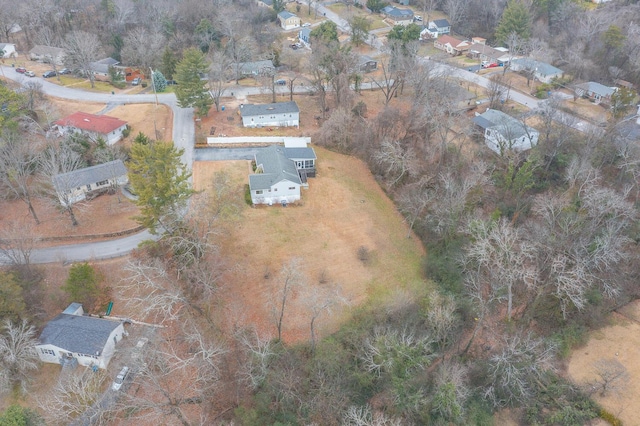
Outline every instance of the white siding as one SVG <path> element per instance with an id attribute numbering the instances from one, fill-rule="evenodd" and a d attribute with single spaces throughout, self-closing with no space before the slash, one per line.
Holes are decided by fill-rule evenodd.
<path id="1" fill-rule="evenodd" d="M 287 180 L 283 180 L 273 185 L 270 189 L 259 191 L 251 191 L 252 202 L 255 204 L 265 204 L 270 205 L 275 204 L 279 204 L 283 202 L 290 203 L 300 200 L 300 185 L 296 183 Z"/>
<path id="2" fill-rule="evenodd" d="M 287 113 L 270 114 L 251 116 L 243 116 L 242 118 L 244 127 L 252 128 L 257 127 L 267 127 L 271 126 L 276 127 L 299 127 L 299 112 L 291 112 Z"/>

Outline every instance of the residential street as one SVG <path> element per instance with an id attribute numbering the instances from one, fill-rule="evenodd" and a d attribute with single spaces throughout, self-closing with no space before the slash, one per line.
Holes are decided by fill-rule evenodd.
<path id="1" fill-rule="evenodd" d="M 192 108 L 179 108 L 174 93 L 157 95 L 158 102 L 171 107 L 173 114 L 173 141 L 176 146 L 184 149 L 182 160 L 190 171 L 194 161 L 226 160 L 233 159 L 251 159 L 256 149 L 221 149 L 211 148 L 200 150 L 194 155 L 195 128 Z M 95 259 L 104 259 L 125 255 L 137 247 L 140 242 L 154 237 L 147 231 L 114 240 L 67 245 L 34 250 L 31 255 L 32 263 L 72 262 Z M 105 103 L 111 107 L 122 104 L 155 103 L 157 97 L 153 94 L 139 94 L 135 95 L 99 93 L 84 91 L 57 85 L 39 77 L 27 78 L 16 72 L 14 68 L 4 66 L 2 70 L 5 76 L 22 84 L 34 80 L 42 83 L 42 89 L 49 96 L 74 100 Z M 489 86 L 490 80 L 473 72 L 436 62 L 434 72 L 444 75 L 450 75 L 479 85 L 485 88 Z M 597 126 L 566 113 L 560 113 L 558 120 L 582 132 L 600 130 Z M 263 87 L 250 87 L 238 85 L 228 89 L 225 95 L 232 95 L 238 99 L 245 99 L 249 96 L 264 93 Z M 511 89 L 508 98 L 533 110 L 537 108 L 542 101 Z M 294 86 L 294 93 L 307 93 L 313 90 L 310 86 Z M 347 23 L 329 10 L 320 6 L 332 20 L 339 20 L 342 25 Z M 375 84 L 369 81 L 361 84 L 362 90 L 376 89 Z M 288 86 L 275 86 L 278 94 L 289 93 Z M 8 262 L 0 255 L 0 263 Z M 421 58 L 423 62 L 433 61 L 427 58 Z"/>

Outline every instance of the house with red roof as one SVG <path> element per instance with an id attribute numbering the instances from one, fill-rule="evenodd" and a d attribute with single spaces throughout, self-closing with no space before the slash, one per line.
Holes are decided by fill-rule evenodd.
<path id="1" fill-rule="evenodd" d="M 442 35 L 434 40 L 434 47 L 440 50 L 443 50 L 451 55 L 456 56 L 461 54 L 469 49 L 471 45 L 470 41 L 461 40 L 449 35 Z"/>
<path id="2" fill-rule="evenodd" d="M 123 132 L 127 127 L 127 122 L 114 117 L 103 115 L 97 115 L 81 112 L 77 112 L 58 120 L 54 124 L 57 128 L 59 133 L 63 135 L 71 132 L 80 133 L 87 135 L 94 141 L 100 138 L 104 139 L 109 145 L 116 143 L 123 137 Z"/>

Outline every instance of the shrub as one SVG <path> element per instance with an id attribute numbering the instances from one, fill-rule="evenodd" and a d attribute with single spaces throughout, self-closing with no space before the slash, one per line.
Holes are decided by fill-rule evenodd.
<path id="1" fill-rule="evenodd" d="M 252 202 L 250 188 L 248 184 L 245 184 L 244 189 L 245 189 L 244 194 L 244 198 L 247 205 L 252 206 L 253 204 Z"/>
<path id="2" fill-rule="evenodd" d="M 604 409 L 600 409 L 599 416 L 599 417 L 607 422 L 612 426 L 622 426 L 622 421 L 620 420 L 613 414 Z"/>
<path id="3" fill-rule="evenodd" d="M 364 246 L 360 246 L 358 249 L 357 254 L 358 258 L 362 263 L 367 264 L 370 262 L 370 252 L 368 248 Z"/>
<path id="4" fill-rule="evenodd" d="M 126 138 L 131 134 L 132 128 L 127 124 L 125 128 L 122 133 L 123 137 Z"/>

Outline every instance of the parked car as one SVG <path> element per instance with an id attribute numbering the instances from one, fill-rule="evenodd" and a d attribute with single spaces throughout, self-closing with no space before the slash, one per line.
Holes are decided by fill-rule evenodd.
<path id="1" fill-rule="evenodd" d="M 139 77 L 137 77 L 132 80 L 132 85 L 135 86 L 139 85 L 142 81 L 143 80 Z"/>
<path id="2" fill-rule="evenodd" d="M 43 73 L 43 77 L 46 78 L 55 77 L 57 75 L 55 71 L 51 70 L 50 70 Z"/>
<path id="3" fill-rule="evenodd" d="M 35 77 L 35 73 L 32 71 L 27 71 L 23 74 L 25 74 L 25 76 L 31 77 Z"/>
<path id="4" fill-rule="evenodd" d="M 415 15 L 414 18 L 415 21 L 421 22 L 424 19 L 419 15 Z"/>
<path id="5" fill-rule="evenodd" d="M 16 70 L 17 73 L 25 73 L 27 71 L 26 68 L 22 67 L 17 67 Z"/>
<path id="6" fill-rule="evenodd" d="M 175 80 L 167 80 L 167 85 L 178 85 L 178 82 Z"/>
<path id="7" fill-rule="evenodd" d="M 58 74 L 62 75 L 71 74 L 71 70 L 67 69 L 68 68 L 64 68 L 58 72 L 60 73 Z"/>
<path id="8" fill-rule="evenodd" d="M 129 367 L 125 366 L 124 366 L 118 374 L 115 380 L 112 385 L 112 389 L 116 391 L 120 389 L 122 386 L 127 376 L 129 371 Z"/>
<path id="9" fill-rule="evenodd" d="M 279 79 L 275 81 L 275 84 L 278 85 L 286 85 L 286 80 L 282 79 Z"/>
<path id="10" fill-rule="evenodd" d="M 306 23 L 302 24 L 302 27 L 309 27 L 312 25 L 309 23 Z"/>

